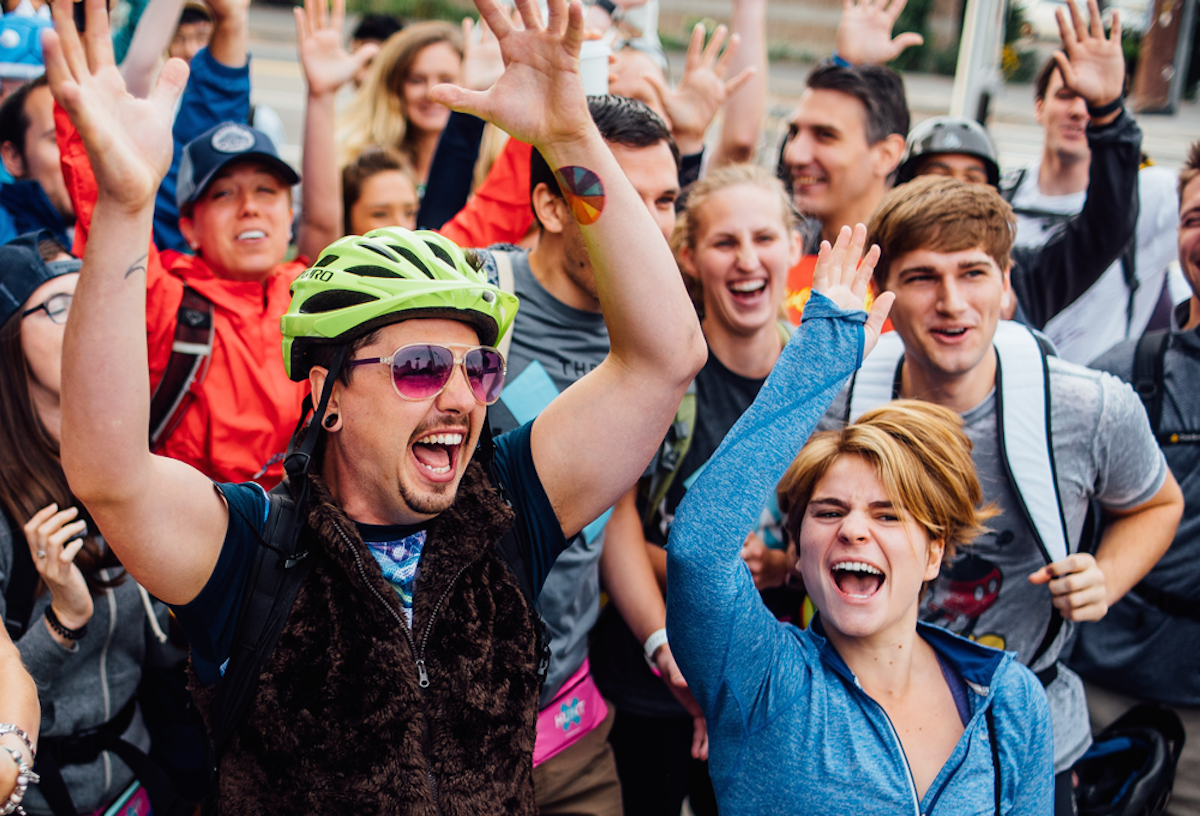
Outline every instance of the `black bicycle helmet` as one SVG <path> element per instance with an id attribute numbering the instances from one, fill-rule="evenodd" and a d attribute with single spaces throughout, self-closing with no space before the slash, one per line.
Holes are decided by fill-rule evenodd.
<path id="1" fill-rule="evenodd" d="M 902 184 L 914 179 L 918 167 L 924 159 L 932 155 L 945 154 L 962 154 L 977 157 L 984 163 L 989 185 L 998 187 L 1000 172 L 996 148 L 986 130 L 974 120 L 951 117 L 933 117 L 916 125 L 908 136 L 906 154 L 897 171 L 896 185 Z"/>

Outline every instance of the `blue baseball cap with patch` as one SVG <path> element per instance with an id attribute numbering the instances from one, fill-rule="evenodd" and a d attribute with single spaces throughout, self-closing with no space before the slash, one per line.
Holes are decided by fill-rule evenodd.
<path id="1" fill-rule="evenodd" d="M 196 201 L 217 173 L 232 162 L 252 161 L 264 165 L 290 185 L 299 183 L 300 177 L 293 168 L 280 158 L 272 141 L 267 135 L 244 124 L 236 122 L 224 122 L 212 128 L 186 144 L 183 150 L 178 176 L 176 202 L 181 211 Z"/>
<path id="2" fill-rule="evenodd" d="M 53 235 L 48 231 L 43 230 L 22 235 L 0 246 L 0 326 L 5 323 L 22 309 L 25 303 L 42 284 L 59 276 L 79 271 L 83 262 L 74 258 L 66 260 L 46 262 L 42 259 L 38 246 L 42 239 L 53 239 Z"/>

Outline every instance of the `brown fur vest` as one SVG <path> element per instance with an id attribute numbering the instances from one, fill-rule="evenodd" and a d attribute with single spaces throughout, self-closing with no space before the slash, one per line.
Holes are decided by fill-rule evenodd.
<path id="1" fill-rule="evenodd" d="M 410 646 L 399 601 L 349 519 L 332 502 L 323 482 L 313 480 L 314 505 L 304 533 L 313 561 L 275 651 L 267 664 L 253 705 L 233 734 L 220 766 L 219 801 L 222 814 L 398 814 L 462 816 L 535 813 L 531 776 L 538 693 L 535 629 L 531 612 L 509 567 L 499 557 L 494 546 L 513 522 L 513 513 L 492 490 L 477 463 L 470 464 L 453 505 L 430 525 L 420 565 Z M 214 690 L 192 683 L 199 708 L 207 717 Z M 425 637 L 424 660 L 429 686 L 420 689 L 417 661 Z"/>

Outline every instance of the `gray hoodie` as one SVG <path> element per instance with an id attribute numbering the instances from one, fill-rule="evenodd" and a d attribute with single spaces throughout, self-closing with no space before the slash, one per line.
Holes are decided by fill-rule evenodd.
<path id="1" fill-rule="evenodd" d="M 149 644 L 158 645 L 150 629 L 143 600 L 133 579 L 127 576 L 119 585 L 94 596 L 95 610 L 85 637 L 68 650 L 54 640 L 42 619 L 52 597 L 47 591 L 35 600 L 29 627 L 16 644 L 25 665 L 37 685 L 42 712 L 41 737 L 63 736 L 100 725 L 116 716 L 137 691 Z M 89 813 L 116 798 L 133 780 L 133 774 L 119 758 L 110 752 L 104 752 L 91 764 L 63 766 L 62 774 L 77 811 Z M 0 617 L 6 608 L 5 598 L 12 570 L 14 547 L 27 547 L 22 531 L 11 529 L 4 515 L 0 513 Z M 139 710 L 122 738 L 144 751 L 149 748 L 150 739 Z M 50 816 L 51 811 L 36 786 L 30 785 L 23 803 L 30 816 Z M 161 626 L 166 626 L 166 607 L 156 602 L 154 606 Z M 102 571 L 109 578 L 116 572 Z"/>

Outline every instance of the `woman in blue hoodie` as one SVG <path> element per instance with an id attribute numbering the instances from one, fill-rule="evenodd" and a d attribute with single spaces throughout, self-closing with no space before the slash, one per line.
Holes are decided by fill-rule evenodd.
<path id="1" fill-rule="evenodd" d="M 988 518 L 960 422 L 952 413 L 921 402 L 896 403 L 873 412 L 841 432 L 820 435 L 788 468 L 826 408 L 877 340 L 892 297 L 881 295 L 868 317 L 860 308 L 879 250 L 861 259 L 866 230 L 861 225 L 822 247 L 804 319 L 751 408 L 740 418 L 680 506 L 668 547 L 668 631 L 676 659 L 708 721 L 711 775 L 722 812 L 832 814 L 852 812 L 938 814 L 1049 814 L 1053 771 L 1050 715 L 1041 685 L 1011 656 L 916 622 L 922 585 L 936 576 L 944 556 L 975 538 Z M 819 615 L 807 631 L 777 622 L 763 605 L 739 553 L 747 530 L 782 475 L 781 502 L 789 507 L 789 531 L 798 544 L 799 566 Z"/>

